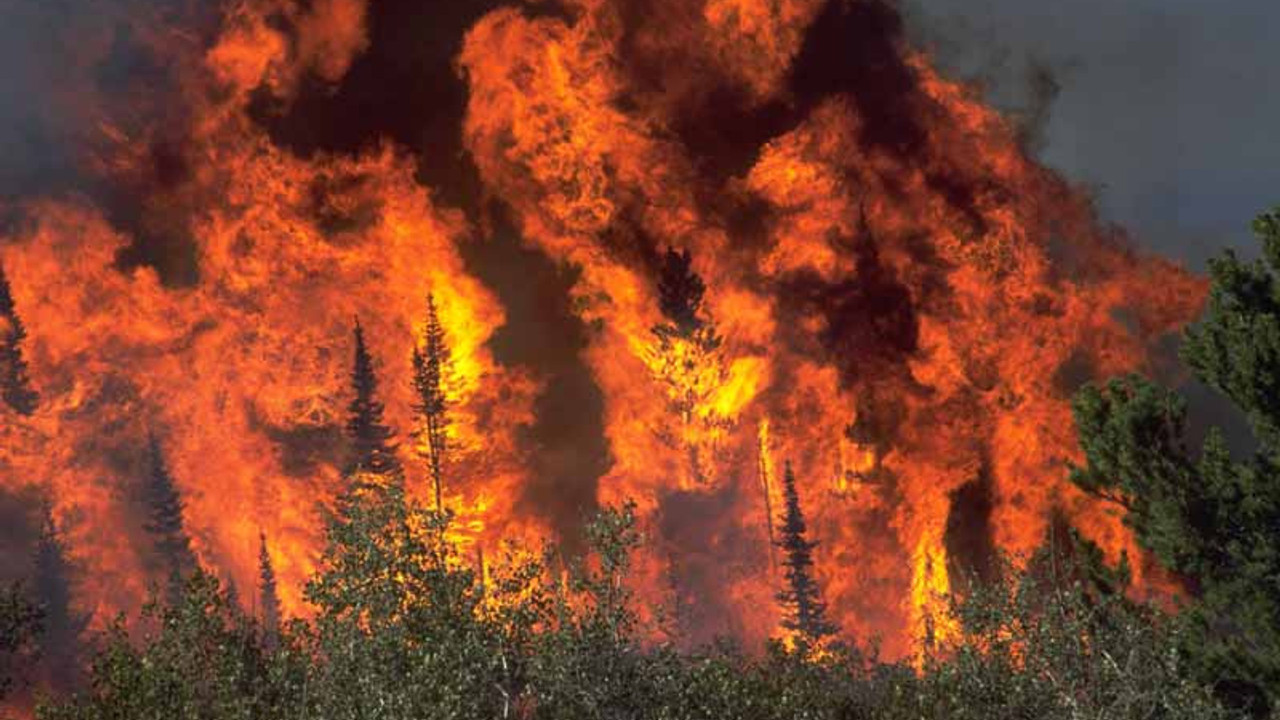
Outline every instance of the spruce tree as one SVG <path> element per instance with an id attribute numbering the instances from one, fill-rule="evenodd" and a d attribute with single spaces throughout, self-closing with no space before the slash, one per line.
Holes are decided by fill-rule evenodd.
<path id="1" fill-rule="evenodd" d="M 36 602 L 43 614 L 43 630 L 40 637 L 41 663 L 49 688 L 56 692 L 66 692 L 77 687 L 80 672 L 79 655 L 82 635 L 90 617 L 76 613 L 73 607 L 71 581 L 73 569 L 68 559 L 63 541 L 53 517 L 51 506 L 46 499 L 41 508 L 41 528 L 35 551 L 33 587 Z"/>
<path id="2" fill-rule="evenodd" d="M 780 530 L 781 538 L 777 544 L 783 550 L 786 587 L 775 596 L 785 612 L 782 627 L 799 633 L 808 641 L 816 641 L 835 632 L 835 627 L 825 620 L 826 604 L 822 601 L 820 589 L 812 574 L 813 564 L 812 551 L 818 543 L 807 540 L 807 528 L 801 507 L 791 463 L 786 462 L 784 477 L 784 492 L 785 508 Z"/>
<path id="3" fill-rule="evenodd" d="M 25 328 L 17 313 L 10 286 L 2 266 L 0 266 L 0 398 L 16 412 L 25 415 L 34 414 L 38 401 L 38 394 L 32 389 L 28 373 L 28 368 L 22 352 L 22 344 L 27 335 Z"/>
<path id="4" fill-rule="evenodd" d="M 260 618 L 264 641 L 268 648 L 274 648 L 278 641 L 281 619 L 281 610 L 277 582 L 265 535 L 260 532 L 259 575 L 259 589 Z"/>
<path id="5" fill-rule="evenodd" d="M 183 505 L 163 452 L 159 439 L 153 434 L 148 441 L 147 475 L 144 488 L 147 517 L 144 528 L 152 537 L 155 549 L 169 580 L 172 600 L 180 588 L 188 573 L 196 567 L 196 561 L 184 528 Z"/>
<path id="6" fill-rule="evenodd" d="M 449 422 L 448 401 L 445 384 L 450 366 L 450 353 L 433 296 L 427 295 L 427 324 L 423 346 L 414 346 L 412 361 L 414 372 L 413 384 L 419 398 L 415 406 L 422 426 L 422 432 L 427 448 L 427 457 L 433 483 L 437 511 L 442 510 L 442 485 L 443 465 L 446 453 Z"/>
<path id="7" fill-rule="evenodd" d="M 383 420 L 384 405 L 377 400 L 377 380 L 372 359 L 366 346 L 362 327 L 357 318 L 354 328 L 353 369 L 350 377 L 354 396 L 348 407 L 349 415 L 346 428 L 351 446 L 351 456 L 343 475 L 350 477 L 363 472 L 389 477 L 400 477 L 401 467 L 391 440 L 394 434 Z"/>

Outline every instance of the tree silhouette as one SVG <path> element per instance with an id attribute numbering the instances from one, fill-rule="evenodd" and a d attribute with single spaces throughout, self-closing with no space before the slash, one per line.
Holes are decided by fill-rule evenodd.
<path id="1" fill-rule="evenodd" d="M 281 610 L 277 582 L 265 535 L 260 532 L 259 573 L 259 587 L 260 617 L 264 640 L 268 648 L 274 648 L 278 641 L 281 619 Z"/>
<path id="2" fill-rule="evenodd" d="M 447 437 L 449 423 L 448 402 L 445 383 L 450 365 L 450 353 L 433 296 L 427 295 L 427 324 L 423 346 L 414 346 L 412 361 L 414 372 L 413 384 L 418 396 L 415 409 L 420 418 L 434 489 L 436 510 L 442 510 L 442 483 L 443 465 L 448 444 Z"/>
<path id="3" fill-rule="evenodd" d="M 41 508 L 41 528 L 34 559 L 34 576 L 32 584 L 36 601 L 43 614 L 43 630 L 40 637 L 42 667 L 50 690 L 57 692 L 66 692 L 78 687 L 80 669 L 78 659 L 82 636 L 90 617 L 74 612 L 71 580 L 74 570 L 68 559 L 63 541 L 52 514 L 52 507 L 46 499 Z"/>
<path id="4" fill-rule="evenodd" d="M 820 590 L 812 574 L 813 563 L 812 550 L 817 544 L 806 539 L 807 528 L 801 508 L 791 464 L 787 461 L 784 476 L 785 507 L 783 521 L 779 529 L 781 537 L 777 544 L 784 551 L 785 588 L 775 596 L 785 612 L 782 627 L 799 633 L 808 641 L 816 641 L 835 632 L 835 627 L 825 621 L 825 604 L 822 600 Z"/>
<path id="5" fill-rule="evenodd" d="M 148 440 L 147 476 L 144 487 L 144 498 L 147 510 L 147 518 L 143 528 L 152 536 L 156 551 L 169 577 L 171 594 L 179 590 L 186 575 L 197 566 L 184 526 L 182 502 L 158 438 L 153 433 Z"/>
<path id="6" fill-rule="evenodd" d="M 0 398 L 17 413 L 30 416 L 35 410 L 38 402 L 38 394 L 32 389 L 28 374 L 28 368 L 22 353 L 22 344 L 27 335 L 24 325 L 17 314 L 9 283 L 2 266 L 0 266 Z"/>
<path id="7" fill-rule="evenodd" d="M 361 472 L 398 478 L 402 470 L 391 439 L 395 433 L 383 422 L 384 406 L 377 399 L 377 381 L 372 360 L 366 346 L 362 327 L 357 318 L 354 329 L 353 369 L 351 375 L 351 383 L 354 396 L 348 407 L 349 415 L 346 428 L 351 445 L 351 456 L 343 475 L 352 477 Z"/>
<path id="8" fill-rule="evenodd" d="M 669 247 L 664 254 L 658 280 L 659 305 L 663 315 L 670 322 L 675 334 L 691 339 L 706 324 L 701 314 L 705 285 L 701 277 L 692 270 L 692 256 L 688 250 L 678 251 Z"/>

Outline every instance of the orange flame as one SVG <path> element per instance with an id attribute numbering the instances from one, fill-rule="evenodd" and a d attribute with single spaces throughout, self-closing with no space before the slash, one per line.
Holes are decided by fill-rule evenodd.
<path id="1" fill-rule="evenodd" d="M 871 142 L 880 109 L 851 87 L 803 102 L 787 83 L 825 7 L 819 0 L 681 0 L 667 3 L 572 0 L 558 16 L 505 7 L 483 16 L 464 37 L 457 63 L 469 93 L 461 133 L 487 196 L 507 205 L 528 245 L 581 273 L 569 303 L 590 332 L 582 356 L 604 399 L 603 431 L 614 462 L 598 483 L 600 503 L 635 499 L 650 540 L 633 579 L 643 599 L 657 605 L 673 581 L 723 611 L 701 631 L 758 640 L 777 632 L 770 528 L 781 505 L 775 465 L 793 462 L 831 617 L 853 638 L 881 637 L 886 654 L 903 657 L 957 632 L 944 607 L 953 567 L 968 561 L 948 548 L 957 491 L 981 480 L 990 496 L 990 517 L 971 518 L 997 549 L 1018 554 L 1036 547 L 1057 508 L 1115 559 L 1140 553 L 1118 517 L 1065 482 L 1066 464 L 1077 457 L 1068 401 L 1072 367 L 1096 376 L 1149 367 L 1153 342 L 1193 316 L 1205 284 L 1169 263 L 1136 255 L 1115 232 L 1099 227 L 1087 197 L 1026 156 L 1010 123 L 898 40 L 887 44 L 907 85 L 894 110 L 919 133 L 909 143 Z M 0 256 L 30 335 L 25 347 L 43 402 L 35 416 L 0 415 L 0 481 L 8 488 L 47 482 L 76 557 L 97 570 L 82 580 L 79 597 L 100 618 L 134 605 L 154 576 L 134 497 L 145 433 L 160 432 L 186 505 L 184 520 L 202 562 L 243 587 L 254 583 L 259 531 L 267 535 L 288 613 L 306 614 L 300 593 L 322 540 L 317 506 L 338 491 L 352 317 L 364 323 L 379 372 L 381 397 L 405 450 L 414 451 L 410 354 L 423 335 L 427 293 L 434 294 L 454 361 L 447 392 L 453 408 L 446 504 L 459 514 L 458 539 L 491 558 L 502 536 L 531 548 L 551 530 L 521 500 L 536 448 L 524 440 L 540 380 L 496 360 L 489 343 L 507 317 L 494 291 L 471 274 L 460 249 L 481 233 L 416 179 L 411 154 L 386 142 L 360 154 L 299 157 L 276 145 L 247 111 L 256 94 L 287 104 L 304 82 L 338 82 L 371 42 L 362 1 L 229 0 L 213 40 L 157 28 L 146 35 L 180 74 L 175 127 L 120 121 L 104 107 L 87 162 L 105 180 L 139 188 L 158 143 L 177 134 L 185 175 L 139 194 L 150 222 L 189 235 L 198 275 L 189 285 L 167 286 L 152 268 L 123 269 L 117 258 L 133 241 L 87 198 L 31 199 L 21 205 L 28 220 L 0 239 Z M 748 124 L 757 110 L 794 117 L 743 151 L 742 167 L 719 168 L 682 128 L 727 87 Z M 664 321 L 654 278 L 665 247 L 690 250 L 719 343 L 653 332 Z M 426 469 L 407 451 L 411 490 L 426 493 Z M 830 1 L 844 7 L 880 7 L 878 0 Z"/>

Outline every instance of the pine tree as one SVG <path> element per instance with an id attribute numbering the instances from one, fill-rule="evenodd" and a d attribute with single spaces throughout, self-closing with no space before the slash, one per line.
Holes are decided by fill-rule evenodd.
<path id="1" fill-rule="evenodd" d="M 67 557 L 64 544 L 53 517 L 51 505 L 47 501 L 42 504 L 41 529 L 35 551 L 33 587 L 36 602 L 43 612 L 43 628 L 40 639 L 41 649 L 41 662 L 50 690 L 57 692 L 66 692 L 77 687 L 80 671 L 78 660 L 82 635 L 88 623 L 88 616 L 77 614 L 73 608 L 71 580 L 73 569 Z"/>
<path id="2" fill-rule="evenodd" d="M 1187 444 L 1188 403 L 1173 391 L 1133 375 L 1086 387 L 1075 397 L 1073 411 L 1086 463 L 1072 470 L 1071 481 L 1087 492 L 1120 506 L 1139 543 L 1173 571 L 1188 579 L 1195 604 L 1183 617 L 1197 620 L 1183 635 L 1188 659 L 1202 680 L 1235 705 L 1260 711 L 1268 703 L 1280 705 L 1280 541 L 1280 413 L 1280 218 L 1280 208 L 1257 218 L 1253 227 L 1262 245 L 1262 259 L 1245 263 L 1230 251 L 1208 264 L 1213 285 L 1204 317 L 1187 331 L 1181 354 L 1198 380 L 1229 398 L 1250 422 L 1256 442 L 1252 457 L 1234 458 L 1221 432 L 1212 430 L 1197 453 Z"/>
<path id="3" fill-rule="evenodd" d="M 399 477 L 402 469 L 396 456 L 394 444 L 390 441 L 395 433 L 383 422 L 384 406 L 377 399 L 377 381 L 372 359 L 366 346 L 362 327 L 357 319 L 354 329 L 353 369 L 351 375 L 351 380 L 354 396 L 348 407 L 347 433 L 351 446 L 351 458 L 343 474 L 349 478 L 361 472 L 390 477 Z"/>
<path id="4" fill-rule="evenodd" d="M 183 504 L 168 466 L 159 440 L 153 433 L 148 442 L 148 472 L 144 489 L 144 497 L 147 507 L 147 519 L 143 527 L 152 536 L 157 553 L 169 577 L 171 596 L 178 591 L 189 572 L 196 568 L 196 561 L 184 528 L 183 513 Z"/>
<path id="5" fill-rule="evenodd" d="M 436 509 L 442 510 L 442 476 L 447 444 L 449 422 L 448 401 L 445 384 L 450 364 L 450 353 L 433 296 L 428 295 L 427 302 L 428 309 L 425 342 L 422 347 L 415 346 L 413 351 L 414 385 L 419 399 L 415 407 L 421 422 L 434 489 Z"/>
<path id="6" fill-rule="evenodd" d="M 28 374 L 28 368 L 22 353 L 22 343 L 27 336 L 25 328 L 17 314 L 9 283 L 2 267 L 0 267 L 0 396 L 15 412 L 25 415 L 34 414 L 38 401 L 38 394 L 32 389 Z"/>
<path id="7" fill-rule="evenodd" d="M 268 648 L 274 648 L 278 641 L 281 618 L 281 610 L 277 582 L 265 535 L 260 532 L 259 575 L 259 591 L 260 617 L 264 640 Z"/>
<path id="8" fill-rule="evenodd" d="M 785 612 L 782 627 L 800 633 L 807 641 L 816 641 L 835 632 L 835 627 L 825 620 L 825 604 L 822 600 L 820 590 L 812 574 L 813 563 L 812 550 L 817 544 L 806 539 L 807 528 L 801 508 L 794 475 L 789 461 L 785 466 L 784 481 L 785 512 L 780 528 L 781 538 L 777 543 L 784 553 L 784 561 L 786 587 L 775 596 Z"/>

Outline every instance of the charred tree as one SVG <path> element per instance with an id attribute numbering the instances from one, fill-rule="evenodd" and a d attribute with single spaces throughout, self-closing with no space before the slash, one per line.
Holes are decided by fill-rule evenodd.
<path id="1" fill-rule="evenodd" d="M 423 345 L 414 347 L 412 361 L 414 372 L 413 384 L 418 398 L 415 408 L 420 420 L 422 438 L 426 447 L 426 454 L 434 490 L 436 510 L 442 510 L 442 490 L 443 468 L 448 447 L 449 412 L 446 384 L 451 361 L 450 352 L 433 296 L 427 295 L 427 323 Z"/>
<path id="2" fill-rule="evenodd" d="M 785 508 L 778 545 L 783 551 L 785 587 L 776 597 L 784 612 L 783 627 L 798 633 L 805 639 L 812 642 L 835 633 L 835 627 L 825 620 L 825 603 L 813 574 L 812 551 L 818 543 L 807 540 L 807 527 L 801 508 L 792 468 L 789 462 L 785 466 L 784 483 Z"/>
<path id="3" fill-rule="evenodd" d="M 40 639 L 40 653 L 42 670 L 49 690 L 58 693 L 66 693 L 78 687 L 80 676 L 79 654 L 89 617 L 75 612 L 72 600 L 72 579 L 74 569 L 68 559 L 64 542 L 53 518 L 51 505 L 47 501 L 42 505 L 41 529 L 35 550 L 33 588 L 36 602 L 43 615 L 43 627 Z"/>
<path id="4" fill-rule="evenodd" d="M 260 532 L 259 573 L 259 588 L 260 620 L 264 641 L 269 650 L 277 646 L 282 616 L 277 582 L 265 535 Z"/>
<path id="5" fill-rule="evenodd" d="M 31 386 L 27 364 L 23 356 L 22 344 L 27 336 L 25 328 L 17 313 L 10 286 L 2 267 L 0 267 L 0 399 L 20 415 L 31 415 L 35 411 L 38 401 L 38 395 Z"/>
<path id="6" fill-rule="evenodd" d="M 377 380 L 372 359 L 366 346 L 362 327 L 357 319 L 354 329 L 353 369 L 351 375 L 351 383 L 354 396 L 348 407 L 349 415 L 346 428 L 351 446 L 351 457 L 343 474 L 350 478 L 361 472 L 391 477 L 399 477 L 402 471 L 392 440 L 394 433 L 383 421 L 384 405 L 377 400 Z"/>
<path id="7" fill-rule="evenodd" d="M 158 438 L 152 434 L 148 440 L 147 474 L 143 490 L 147 516 L 144 528 L 152 538 L 157 555 L 164 571 L 169 577 L 171 599 L 177 596 L 188 573 L 196 568 L 196 560 L 184 527 L 183 512 L 184 507 Z"/>

